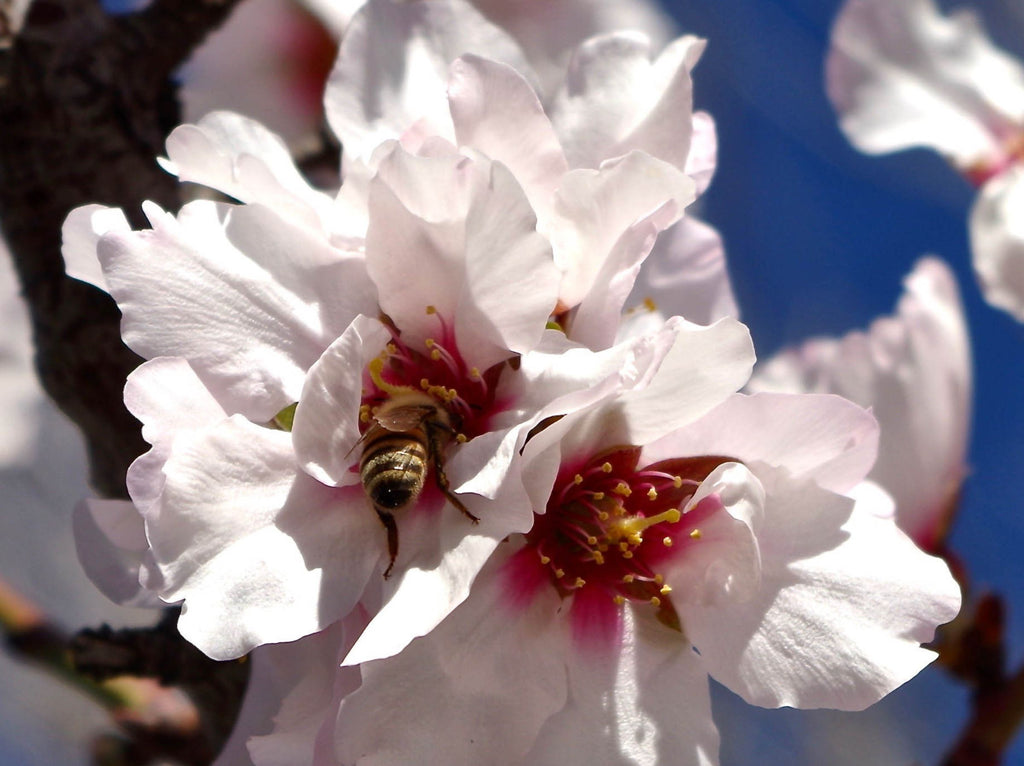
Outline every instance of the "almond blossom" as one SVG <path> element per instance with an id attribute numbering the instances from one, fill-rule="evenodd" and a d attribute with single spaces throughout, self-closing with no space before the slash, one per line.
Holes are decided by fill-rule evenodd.
<path id="1" fill-rule="evenodd" d="M 469 94 L 452 113 L 470 112 L 465 122 L 485 138 L 458 149 L 450 134 L 422 131 L 400 142 L 382 135 L 364 160 L 343 135 L 356 167 L 337 197 L 310 187 L 296 170 L 283 141 L 252 120 L 222 111 L 171 133 L 165 165 L 185 180 L 201 182 L 243 203 L 191 202 L 175 217 L 148 203 L 144 209 L 153 229 L 133 232 L 121 212 L 92 205 L 72 212 L 64 228 L 68 273 L 110 291 L 122 311 L 124 342 L 149 361 L 134 374 L 125 398 L 154 448 L 133 465 L 127 481 L 145 533 L 112 504 L 89 502 L 77 514 L 87 569 L 109 594 L 132 603 L 184 601 L 180 632 L 215 659 L 237 656 L 262 643 L 285 641 L 322 629 L 352 610 L 376 572 L 395 573 L 367 634 L 377 656 L 399 651 L 409 639 L 428 631 L 465 597 L 476 573 L 501 539 L 532 524 L 530 505 L 516 477 L 515 444 L 536 414 L 560 400 L 557 416 L 586 405 L 582 393 L 633 368 L 665 344 L 644 335 L 583 361 L 585 349 L 546 325 L 567 282 L 550 240 L 538 230 L 537 179 L 482 152 L 489 143 L 505 152 L 518 125 L 503 127 L 475 107 L 477 78 L 509 86 L 513 105 L 532 93 L 523 77 L 506 65 L 468 54 L 452 65 Z M 381 406 L 414 392 L 444 413 L 445 442 L 430 459 L 435 481 L 397 522 L 371 507 L 359 476 L 362 439 Z M 579 177 L 574 205 L 592 197 L 607 202 L 628 191 L 661 222 L 692 199 L 694 183 L 676 167 L 631 149 L 601 169 L 607 178 Z M 460 4 L 440 2 L 400 6 L 373 0 L 352 25 L 345 49 L 359 48 L 359 18 L 372 13 L 434 23 L 469 16 L 471 35 L 455 25 L 444 27 L 454 50 L 474 44 L 521 62 L 515 43 Z M 632 227 L 629 211 L 610 223 L 585 211 L 574 231 L 585 241 L 610 243 L 618 227 Z M 638 264 L 652 242 L 648 230 L 610 244 L 617 258 Z M 344 80 L 334 78 L 327 93 L 328 108 L 346 100 Z M 581 263 L 592 289 L 600 269 Z M 621 278 L 616 287 L 625 298 L 633 282 Z M 600 67 L 600 45 L 589 56 Z"/>
<path id="2" fill-rule="evenodd" d="M 365 662 L 358 648 L 335 638 L 333 657 L 342 664 L 333 688 L 311 666 L 296 667 L 297 649 L 273 648 L 307 703 L 301 720 L 291 713 L 276 717 L 272 731 L 250 740 L 249 755 L 256 766 L 283 763 L 267 756 L 304 737 L 315 742 L 316 764 L 403 764 L 427 750 L 435 761 L 453 764 L 625 763 L 717 764 L 718 736 L 711 716 L 708 675 L 755 705 L 862 709 L 904 682 L 935 657 L 920 646 L 959 609 L 959 590 L 944 563 L 919 551 L 894 523 L 891 499 L 863 479 L 876 454 L 877 426 L 869 413 L 836 396 L 783 394 L 729 395 L 711 410 L 704 409 L 725 387 L 679 385 L 683 346 L 679 346 L 642 385 L 611 388 L 599 402 L 534 432 L 524 447 L 524 477 L 537 517 L 530 531 L 513 536 L 491 556 L 468 598 L 445 621 L 393 658 Z M 300 692 L 284 690 L 282 711 L 298 710 Z M 360 677 L 357 689 L 350 674 L 357 661 Z"/>
<path id="3" fill-rule="evenodd" d="M 870 153 L 885 153 L 921 145 L 938 151 L 981 190 L 969 218 L 974 267 L 987 301 L 1024 321 L 1024 235 L 1019 224 L 1024 196 L 1020 166 L 1024 144 L 1024 65 L 990 43 L 976 15 L 967 8 L 942 16 L 932 0 L 847 0 L 836 20 L 826 69 L 828 93 L 840 117 L 841 128 L 858 149 Z"/>
<path id="4" fill-rule="evenodd" d="M 954 276 L 947 266 L 937 258 L 924 258 L 908 276 L 894 316 L 877 319 L 866 332 L 854 331 L 840 339 L 816 338 L 763 362 L 747 388 L 752 391 L 769 391 L 835 393 L 871 409 L 881 426 L 879 457 L 868 476 L 891 494 L 895 501 L 898 524 L 925 550 L 935 550 L 943 541 L 959 498 L 960 486 L 967 474 L 966 458 L 972 388 L 972 374 L 969 338 Z"/>

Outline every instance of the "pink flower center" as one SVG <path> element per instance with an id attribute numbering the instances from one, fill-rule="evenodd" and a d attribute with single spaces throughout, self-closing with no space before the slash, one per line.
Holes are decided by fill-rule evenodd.
<path id="1" fill-rule="evenodd" d="M 529 557 L 543 571 L 544 577 L 526 577 L 527 581 L 547 580 L 563 598 L 572 596 L 574 617 L 592 623 L 596 620 L 607 626 L 617 624 L 621 608 L 627 601 L 648 603 L 656 609 L 659 621 L 679 631 L 679 619 L 671 600 L 671 590 L 660 571 L 666 560 L 701 538 L 700 524 L 707 516 L 698 507 L 685 514 L 681 513 L 706 476 L 727 458 L 714 456 L 669 460 L 639 468 L 639 448 L 620 448 L 593 457 L 577 468 L 563 467 L 555 483 L 545 514 L 538 515 L 518 557 L 521 568 Z"/>
<path id="2" fill-rule="evenodd" d="M 428 338 L 420 351 L 404 343 L 398 330 L 391 326 L 392 340 L 377 358 L 372 361 L 365 372 L 361 408 L 361 422 L 369 423 L 372 411 L 394 396 L 413 391 L 426 393 L 446 410 L 457 441 L 463 442 L 488 431 L 491 418 L 506 407 L 496 399 L 496 387 L 505 363 L 499 363 L 483 372 L 465 362 L 454 341 L 454 334 L 440 316 L 428 307 L 428 311 L 439 318 L 438 338 Z"/>

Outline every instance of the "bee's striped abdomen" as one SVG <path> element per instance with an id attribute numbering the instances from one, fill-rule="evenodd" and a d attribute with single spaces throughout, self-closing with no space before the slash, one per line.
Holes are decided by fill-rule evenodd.
<path id="1" fill-rule="evenodd" d="M 423 489 L 429 465 L 429 458 L 427 438 L 422 428 L 406 432 L 394 432 L 378 427 L 377 433 L 370 433 L 365 443 L 360 461 L 360 478 L 366 494 L 375 507 L 390 511 L 402 509 L 417 499 Z"/>

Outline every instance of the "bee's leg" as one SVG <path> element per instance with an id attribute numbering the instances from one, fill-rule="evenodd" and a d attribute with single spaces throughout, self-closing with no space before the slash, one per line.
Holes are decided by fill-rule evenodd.
<path id="1" fill-rule="evenodd" d="M 442 454 L 443 446 L 437 434 L 437 429 L 428 425 L 426 432 L 428 437 L 430 458 L 436 483 L 439 489 L 450 502 L 474 523 L 479 523 L 479 518 L 470 512 L 451 490 L 440 460 L 440 455 Z"/>
<path id="2" fill-rule="evenodd" d="M 388 547 L 390 558 L 390 562 L 383 575 L 385 579 L 389 578 L 398 553 L 398 532 L 396 523 L 393 515 L 389 512 L 379 508 L 375 508 L 377 515 L 387 531 Z"/>

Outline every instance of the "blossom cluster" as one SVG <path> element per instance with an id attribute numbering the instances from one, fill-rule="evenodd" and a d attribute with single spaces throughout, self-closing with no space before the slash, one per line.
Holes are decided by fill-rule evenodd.
<path id="1" fill-rule="evenodd" d="M 559 80 L 537 76 L 521 44 L 462 0 L 370 0 L 350 19 L 324 95 L 327 120 L 344 147 L 339 191 L 316 190 L 300 175 L 283 141 L 249 117 L 217 111 L 170 134 L 164 168 L 224 196 L 188 202 L 176 215 L 146 204 L 150 229 L 132 230 L 122 211 L 94 205 L 72 211 L 63 230 L 67 273 L 108 291 L 121 309 L 124 342 L 146 360 L 127 381 L 125 400 L 152 448 L 128 470 L 129 503 L 88 499 L 75 512 L 80 558 L 91 578 L 117 602 L 152 606 L 181 603 L 180 633 L 215 660 L 254 655 L 247 705 L 221 762 L 355 764 L 452 764 L 621 763 L 708 764 L 717 762 L 718 735 L 710 715 L 709 676 L 756 705 L 864 709 L 914 675 L 935 656 L 923 646 L 959 609 L 960 593 L 945 563 L 918 548 L 933 543 L 949 497 L 901 486 L 908 449 L 934 438 L 917 427 L 936 409 L 957 407 L 945 430 L 947 460 L 927 485 L 947 490 L 962 477 L 969 356 L 954 287 L 941 262 L 922 261 L 895 316 L 862 336 L 781 357 L 751 379 L 755 358 L 749 331 L 737 318 L 718 235 L 687 210 L 711 180 L 717 158 L 713 121 L 693 108 L 692 72 L 706 43 L 686 35 L 657 50 L 637 32 L 607 32 L 580 43 Z M 888 381 L 930 385 L 909 413 Z M 936 359 L 922 350 L 938 338 L 950 353 Z"/>

